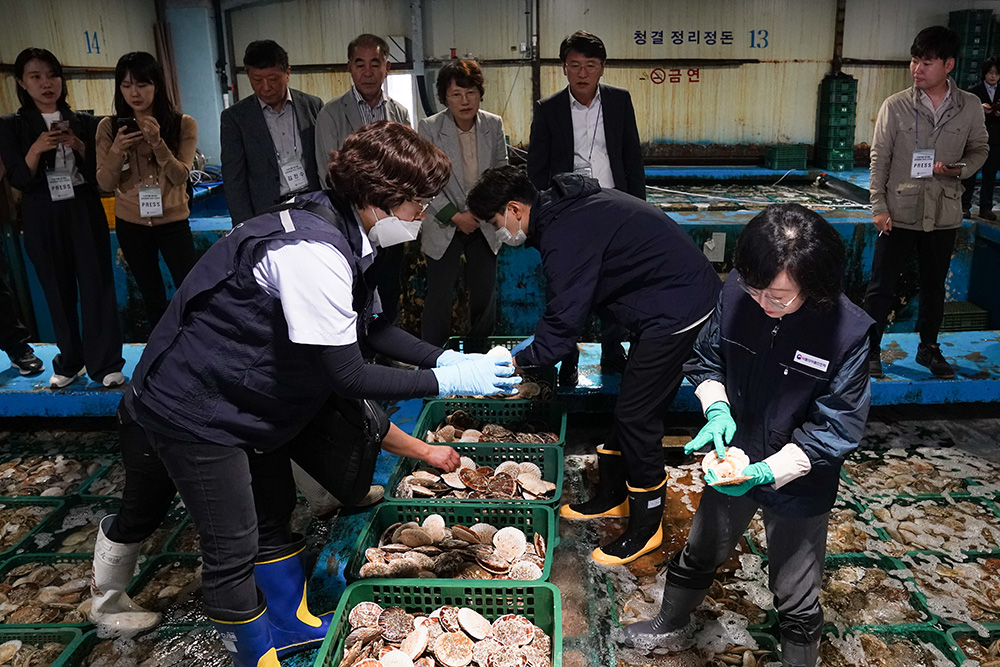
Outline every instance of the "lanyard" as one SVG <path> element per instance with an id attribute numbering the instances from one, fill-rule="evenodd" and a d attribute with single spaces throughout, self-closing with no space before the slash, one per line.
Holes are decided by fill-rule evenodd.
<path id="1" fill-rule="evenodd" d="M 597 130 L 601 120 L 603 111 L 603 104 L 600 98 L 598 100 L 598 114 L 593 131 L 590 152 L 588 156 L 588 165 L 592 165 L 592 157 L 596 141 Z"/>
<path id="2" fill-rule="evenodd" d="M 286 100 L 285 105 L 282 111 L 288 110 L 291 114 L 292 128 L 293 149 L 290 155 L 292 157 L 297 156 L 299 152 L 297 144 L 298 133 L 297 120 L 297 116 L 294 107 L 291 103 L 291 100 Z M 277 154 L 279 164 L 289 156 L 283 156 L 276 148 L 276 156 Z M 280 113 L 275 114 L 276 119 Z"/>

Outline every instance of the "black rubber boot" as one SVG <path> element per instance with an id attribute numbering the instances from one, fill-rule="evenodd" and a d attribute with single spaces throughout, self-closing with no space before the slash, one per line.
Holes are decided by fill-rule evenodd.
<path id="1" fill-rule="evenodd" d="M 569 519 L 593 519 L 601 517 L 627 517 L 629 513 L 627 497 L 625 464 L 621 452 L 605 449 L 601 445 L 597 450 L 599 475 L 600 475 L 597 492 L 593 498 L 583 503 L 567 504 L 560 507 L 560 516 Z"/>
<path id="2" fill-rule="evenodd" d="M 801 644 L 782 638 L 781 641 L 781 653 L 782 667 L 814 667 L 817 665 L 819 650 L 819 641 L 807 644 Z"/>
<path id="3" fill-rule="evenodd" d="M 670 650 L 682 650 L 688 647 L 681 645 L 693 640 L 691 632 L 694 628 L 691 619 L 691 614 L 701 603 L 709 589 L 690 589 L 666 583 L 660 610 L 652 620 L 635 623 L 625 627 L 623 641 L 627 646 L 635 648 L 650 648 L 669 645 Z"/>
<path id="4" fill-rule="evenodd" d="M 598 563 L 609 566 L 628 564 L 641 556 L 654 550 L 661 545 L 663 536 L 662 520 L 666 478 L 660 484 L 647 489 L 636 488 L 626 485 L 628 491 L 629 517 L 628 525 L 624 533 L 614 542 L 593 551 L 592 558 Z"/>

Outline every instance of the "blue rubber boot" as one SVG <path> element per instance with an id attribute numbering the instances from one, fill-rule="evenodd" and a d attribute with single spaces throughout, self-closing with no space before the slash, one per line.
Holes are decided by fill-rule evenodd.
<path id="1" fill-rule="evenodd" d="M 230 620 L 233 615 L 225 612 L 206 608 L 206 612 L 232 658 L 234 667 L 280 667 L 277 653 L 272 640 L 267 607 L 263 602 L 252 616 L 244 620 Z"/>
<path id="2" fill-rule="evenodd" d="M 308 610 L 306 595 L 306 578 L 301 556 L 305 542 L 301 539 L 279 550 L 259 555 L 254 567 L 254 575 L 257 586 L 262 590 L 266 598 L 269 611 L 268 616 L 271 634 L 279 657 L 283 657 L 318 646 L 325 638 L 333 614 L 317 616 Z"/>

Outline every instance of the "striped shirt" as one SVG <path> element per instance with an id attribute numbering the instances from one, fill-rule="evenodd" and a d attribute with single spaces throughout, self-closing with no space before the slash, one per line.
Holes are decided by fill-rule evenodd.
<path id="1" fill-rule="evenodd" d="M 386 98 L 384 94 L 380 94 L 380 99 L 377 105 L 373 109 L 364 99 L 353 84 L 351 89 L 357 102 L 360 114 L 364 125 L 387 119 L 386 112 Z"/>

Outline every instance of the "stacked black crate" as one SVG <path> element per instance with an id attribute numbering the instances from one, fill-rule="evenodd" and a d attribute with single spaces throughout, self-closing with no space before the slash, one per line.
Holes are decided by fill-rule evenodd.
<path id="1" fill-rule="evenodd" d="M 977 10 L 969 9 L 949 12 L 949 27 L 957 32 L 961 39 L 961 46 L 952 75 L 959 88 L 967 90 L 981 80 L 981 70 L 984 61 L 994 47 L 996 28 L 992 10 Z"/>
<path id="2" fill-rule="evenodd" d="M 815 159 L 818 166 L 829 171 L 844 171 L 852 169 L 854 164 L 853 154 L 857 100 L 857 80 L 845 73 L 827 76 L 821 81 Z"/>

